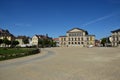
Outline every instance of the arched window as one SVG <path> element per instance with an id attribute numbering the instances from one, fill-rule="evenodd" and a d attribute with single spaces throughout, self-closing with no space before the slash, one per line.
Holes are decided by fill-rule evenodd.
<path id="1" fill-rule="evenodd" d="M 70 44 L 70 43 L 71 42 L 67 43 Z"/>
<path id="2" fill-rule="evenodd" d="M 81 44 L 84 44 L 82 41 Z"/>
<path id="3" fill-rule="evenodd" d="M 74 43 L 77 44 L 77 42 Z"/>
<path id="4" fill-rule="evenodd" d="M 73 45 L 73 42 L 72 43 Z"/>

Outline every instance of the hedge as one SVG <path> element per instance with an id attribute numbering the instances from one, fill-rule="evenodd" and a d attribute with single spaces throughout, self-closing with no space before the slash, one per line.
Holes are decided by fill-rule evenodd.
<path id="1" fill-rule="evenodd" d="M 11 59 L 21 57 L 31 55 L 40 53 L 40 50 L 39 49 L 35 49 L 27 52 L 22 53 L 18 53 L 6 54 L 0 54 L 0 61 L 3 60 Z"/>

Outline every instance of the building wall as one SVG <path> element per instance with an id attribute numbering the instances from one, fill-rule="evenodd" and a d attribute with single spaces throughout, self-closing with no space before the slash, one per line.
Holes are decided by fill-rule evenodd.
<path id="1" fill-rule="evenodd" d="M 65 47 L 74 46 L 81 46 L 81 47 L 89 45 L 95 45 L 95 36 L 91 35 L 87 35 L 85 31 L 80 30 L 76 29 L 74 29 L 66 33 L 66 36 L 60 36 L 59 39 L 60 46 L 62 47 L 67 46 Z"/>
<path id="2" fill-rule="evenodd" d="M 118 46 L 120 43 L 120 31 L 118 32 L 113 32 L 111 37 L 112 37 L 111 43 L 112 41 L 112 46 Z"/>
<path id="3" fill-rule="evenodd" d="M 6 38 L 10 41 L 12 41 L 16 39 L 12 36 L 0 36 L 0 39 L 2 39 Z M 0 47 L 10 47 L 10 45 L 6 45 L 3 43 L 4 44 L 0 44 Z"/>
<path id="4" fill-rule="evenodd" d="M 20 46 L 24 44 L 23 39 L 17 39 L 15 40 L 19 42 L 18 46 Z"/>
<path id="5" fill-rule="evenodd" d="M 32 45 L 38 45 L 38 37 L 36 35 L 32 37 Z"/>

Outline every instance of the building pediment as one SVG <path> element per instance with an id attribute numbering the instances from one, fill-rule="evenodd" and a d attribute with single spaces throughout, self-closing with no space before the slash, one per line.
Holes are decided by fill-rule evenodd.
<path id="1" fill-rule="evenodd" d="M 74 28 L 68 31 L 67 32 L 67 33 L 74 32 L 85 32 L 85 30 L 77 28 Z"/>

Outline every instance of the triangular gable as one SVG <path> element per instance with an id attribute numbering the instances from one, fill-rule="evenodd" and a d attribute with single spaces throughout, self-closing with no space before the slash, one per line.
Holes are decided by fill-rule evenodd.
<path id="1" fill-rule="evenodd" d="M 72 32 L 83 32 L 84 31 L 85 33 L 85 30 L 77 28 L 74 28 L 68 31 L 67 32 L 67 33 Z"/>

